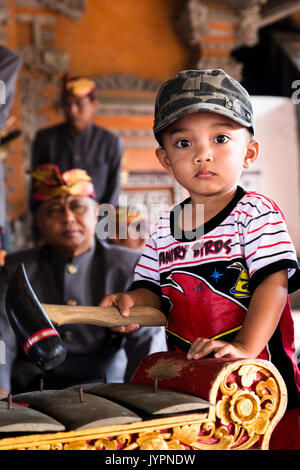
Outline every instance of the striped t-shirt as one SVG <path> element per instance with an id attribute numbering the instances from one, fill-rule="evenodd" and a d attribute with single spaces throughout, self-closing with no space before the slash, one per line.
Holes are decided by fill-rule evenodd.
<path id="1" fill-rule="evenodd" d="M 187 351 L 197 336 L 231 341 L 242 325 L 254 290 L 266 276 L 284 269 L 288 270 L 289 286 L 289 294 L 300 287 L 300 271 L 294 246 L 288 233 L 284 218 L 280 210 L 272 200 L 255 192 L 246 192 L 238 186 L 235 197 L 222 211 L 194 232 L 182 233 L 179 228 L 178 217 L 184 205 L 190 203 L 190 198 L 168 212 L 162 213 L 146 244 L 142 255 L 136 267 L 132 289 L 143 287 L 151 290 L 161 297 L 163 310 L 169 320 L 166 329 L 169 348 Z M 295 401 L 298 394 L 294 379 L 300 383 L 294 348 L 294 328 L 289 302 L 288 300 L 278 326 L 264 351 L 258 356 L 274 363 L 293 389 Z"/>

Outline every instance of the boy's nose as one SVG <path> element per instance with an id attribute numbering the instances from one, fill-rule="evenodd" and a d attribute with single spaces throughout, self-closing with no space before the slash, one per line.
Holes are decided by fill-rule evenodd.
<path id="1" fill-rule="evenodd" d="M 205 146 L 202 146 L 197 148 L 194 156 L 194 162 L 197 163 L 208 161 L 212 161 L 213 157 L 211 152 L 209 148 Z"/>

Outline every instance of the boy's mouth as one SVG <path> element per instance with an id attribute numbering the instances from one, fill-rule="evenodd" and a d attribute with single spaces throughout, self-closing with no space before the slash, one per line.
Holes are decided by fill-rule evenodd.
<path id="1" fill-rule="evenodd" d="M 199 170 L 195 175 L 196 178 L 209 178 L 215 175 L 216 174 L 209 170 Z"/>

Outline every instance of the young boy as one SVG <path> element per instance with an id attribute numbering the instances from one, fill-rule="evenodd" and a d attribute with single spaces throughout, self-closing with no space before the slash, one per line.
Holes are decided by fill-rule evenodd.
<path id="1" fill-rule="evenodd" d="M 254 138 L 254 122 L 252 106 L 247 91 L 221 69 L 215 70 L 193 70 L 181 72 L 162 86 L 157 96 L 155 110 L 154 134 L 159 144 L 156 155 L 162 165 L 188 192 L 190 197 L 168 212 L 164 212 L 149 238 L 135 272 L 134 282 L 130 292 L 113 294 L 105 298 L 101 305 L 116 305 L 123 316 L 129 316 L 132 305 L 147 305 L 163 309 L 168 319 L 166 331 L 169 349 L 187 351 L 187 359 L 197 359 L 212 354 L 216 357 L 251 358 L 257 357 L 272 361 L 282 374 L 289 391 L 289 408 L 294 410 L 293 436 L 296 444 L 289 443 L 290 448 L 300 449 L 299 416 L 298 410 L 299 404 L 300 376 L 295 357 L 293 323 L 287 294 L 298 288 L 300 277 L 299 264 L 283 216 L 275 203 L 268 198 L 255 192 L 246 192 L 237 184 L 242 170 L 249 167 L 258 157 L 259 145 Z M 133 331 L 138 325 L 131 325 L 118 331 Z M 199 222 L 198 209 L 204 207 L 203 219 Z"/>

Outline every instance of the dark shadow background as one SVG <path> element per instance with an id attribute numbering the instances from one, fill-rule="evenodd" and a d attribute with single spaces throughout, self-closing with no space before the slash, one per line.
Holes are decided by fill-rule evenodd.
<path id="1" fill-rule="evenodd" d="M 244 64 L 242 83 L 251 95 L 263 95 L 291 97 L 293 91 L 291 85 L 294 80 L 300 79 L 300 65 L 298 69 L 291 59 L 278 44 L 275 39 L 276 33 L 298 34 L 299 44 L 298 55 L 300 64 L 300 29 L 288 18 L 263 28 L 259 32 L 259 41 L 257 45 L 253 47 L 242 47 L 234 51 L 232 55 L 236 60 Z"/>

